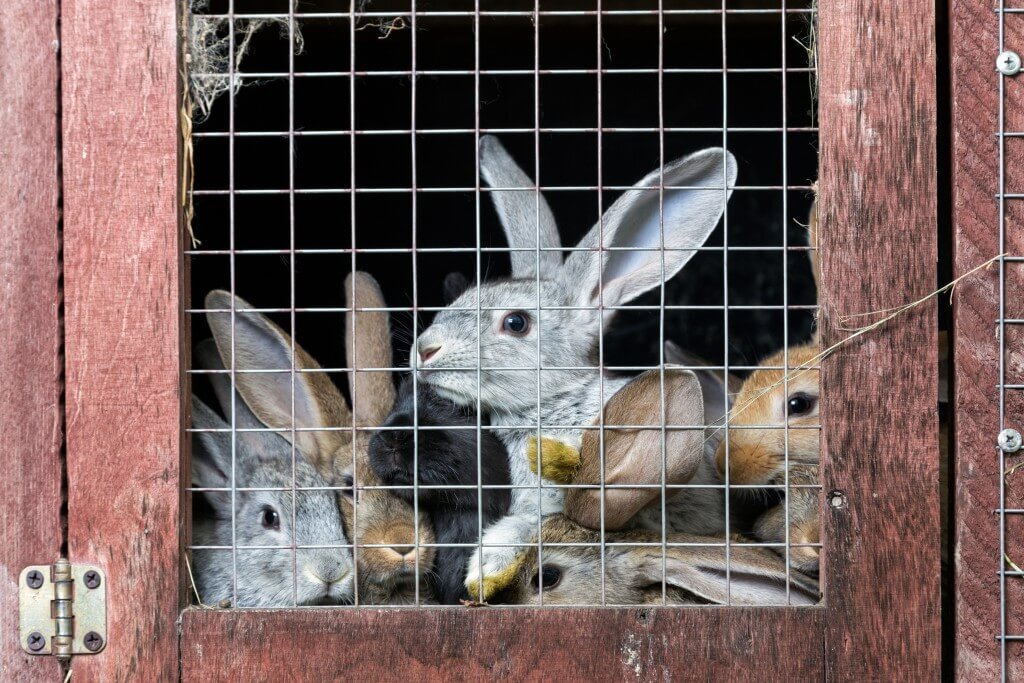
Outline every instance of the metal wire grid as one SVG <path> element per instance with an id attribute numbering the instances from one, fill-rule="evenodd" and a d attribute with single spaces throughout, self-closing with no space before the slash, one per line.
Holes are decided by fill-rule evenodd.
<path id="1" fill-rule="evenodd" d="M 476 285 L 482 284 L 482 254 L 521 251 L 510 247 L 484 247 L 481 238 L 481 197 L 487 193 L 511 188 L 481 188 L 479 162 L 477 158 L 476 186 L 470 187 L 418 187 L 416 179 L 416 141 L 419 134 L 443 134 L 473 133 L 477 148 L 483 133 L 532 133 L 534 137 L 534 177 L 539 179 L 540 163 L 539 134 L 544 133 L 596 133 L 598 142 L 597 185 L 537 186 L 535 190 L 539 245 L 540 192 L 565 191 L 595 191 L 598 201 L 598 214 L 603 215 L 603 192 L 626 190 L 632 186 L 605 185 L 602 181 L 601 137 L 604 133 L 621 132 L 638 132 L 657 133 L 659 137 L 659 154 L 662 169 L 666 163 L 664 133 L 683 132 L 721 132 L 723 147 L 728 148 L 729 132 L 766 132 L 779 133 L 781 137 L 783 178 L 781 185 L 759 185 L 737 186 L 737 191 L 781 191 L 784 217 L 788 215 L 787 190 L 811 190 L 809 185 L 789 185 L 787 176 L 788 134 L 792 132 L 817 132 L 816 127 L 787 127 L 786 77 L 788 73 L 807 73 L 814 70 L 810 67 L 787 67 L 785 45 L 789 35 L 785 19 L 789 14 L 810 14 L 812 9 L 787 7 L 785 0 L 779 9 L 728 9 L 724 0 L 720 9 L 692 10 L 667 9 L 661 6 L 656 10 L 603 10 L 599 0 L 595 11 L 541 11 L 537 1 L 532 12 L 497 11 L 481 10 L 477 0 L 473 10 L 461 12 L 418 11 L 413 0 L 409 12 L 356 12 L 354 3 L 348 12 L 296 12 L 292 6 L 286 14 L 263 13 L 249 14 L 235 12 L 235 0 L 228 0 L 228 12 L 224 14 L 208 14 L 208 18 L 223 18 L 233 28 L 237 20 L 274 18 L 286 22 L 289 45 L 294 44 L 297 19 L 328 18 L 347 19 L 349 28 L 350 69 L 346 71 L 297 71 L 294 66 L 294 53 L 289 51 L 288 72 L 257 71 L 251 72 L 235 71 L 234 60 L 229 60 L 228 80 L 232 83 L 238 78 L 285 78 L 288 83 L 288 131 L 236 131 L 235 126 L 235 88 L 228 88 L 228 131 L 203 131 L 192 133 L 195 138 L 228 138 L 229 180 L 227 189 L 201 189 L 193 191 L 193 196 L 223 195 L 229 197 L 229 249 L 191 249 L 184 252 L 189 256 L 229 255 L 231 292 L 236 291 L 235 257 L 242 255 L 289 255 L 290 306 L 286 308 L 258 308 L 245 310 L 263 313 L 289 313 L 290 329 L 295 330 L 295 313 L 321 312 L 325 313 L 392 312 L 436 312 L 442 308 L 418 306 L 417 281 L 417 255 L 421 253 L 473 253 L 476 257 Z M 729 482 L 728 455 L 726 460 L 725 481 L 721 484 L 670 484 L 665 481 L 666 445 L 665 433 L 670 429 L 704 429 L 710 425 L 668 425 L 665 415 L 664 384 L 664 349 L 659 353 L 662 425 L 653 428 L 642 425 L 605 427 L 602 412 L 596 425 L 540 425 L 525 425 L 536 430 L 538 439 L 543 429 L 595 429 L 599 432 L 602 479 L 600 489 L 630 488 L 655 488 L 661 491 L 661 542 L 655 545 L 662 550 L 662 598 L 667 601 L 667 549 L 675 547 L 725 547 L 727 582 L 731 567 L 728 554 L 735 541 L 729 540 L 730 525 L 729 496 L 725 495 L 726 538 L 721 542 L 695 543 L 678 543 L 668 540 L 665 504 L 667 493 L 676 489 L 715 488 L 727 491 L 748 489 L 789 491 L 797 488 L 820 489 L 820 484 L 797 484 L 789 482 L 789 429 L 821 429 L 817 425 L 810 427 L 790 426 L 783 421 L 786 456 L 786 470 L 783 484 L 742 485 Z M 356 271 L 356 253 L 410 253 L 413 273 L 413 308 L 393 307 L 350 309 L 346 307 L 298 307 L 295 298 L 295 256 L 299 254 L 349 254 L 351 262 L 351 272 Z M 303 194 L 346 194 L 407 192 L 411 197 L 413 213 L 411 247 L 392 249 L 356 249 L 356 204 L 350 201 L 352 249 L 302 249 L 295 246 L 295 196 Z M 664 17 L 678 14 L 693 15 L 708 14 L 721 16 L 722 67 L 717 69 L 698 69 L 666 68 L 663 62 L 663 41 L 659 40 L 659 61 L 657 69 L 603 69 L 602 18 L 607 17 L 644 14 L 657 15 L 659 31 L 663 36 Z M 480 125 L 480 112 L 478 103 L 474 128 L 418 128 L 416 124 L 416 77 L 426 75 L 473 75 L 476 102 L 480 102 L 480 75 L 530 75 L 534 77 L 535 119 L 533 128 L 485 128 Z M 329 490 L 340 491 L 347 489 L 341 486 L 311 487 L 297 485 L 295 438 L 297 433 L 309 431 L 344 431 L 354 435 L 361 431 L 375 431 L 388 428 L 356 426 L 354 415 L 351 424 L 304 428 L 297 427 L 295 416 L 295 379 L 298 374 L 310 372 L 339 373 L 368 372 L 403 372 L 405 367 L 359 368 L 326 368 L 313 371 L 294 367 L 295 339 L 291 337 L 292 367 L 284 370 L 247 370 L 236 367 L 235 340 L 234 336 L 236 311 L 233 298 L 231 309 L 188 308 L 187 314 L 229 313 L 231 317 L 231 365 L 224 371 L 193 369 L 188 371 L 191 376 L 222 373 L 230 376 L 234 388 L 237 376 L 249 373 L 288 373 L 291 377 L 291 432 L 292 482 L 289 488 L 235 486 L 235 464 L 238 434 L 248 432 L 276 432 L 272 429 L 247 429 L 234 424 L 236 392 L 231 395 L 232 423 L 229 430 L 191 428 L 190 433 L 229 431 L 231 435 L 231 467 L 232 531 L 232 546 L 197 545 L 189 546 L 194 550 L 231 550 L 234 569 L 233 605 L 237 600 L 237 550 L 291 550 L 292 559 L 293 607 L 297 607 L 297 550 L 321 548 L 351 548 L 355 559 L 356 583 L 355 605 L 360 605 L 358 583 L 358 556 L 360 549 L 388 546 L 384 544 L 368 544 L 352 538 L 348 544 L 324 546 L 292 543 L 284 546 L 239 545 L 236 538 L 235 495 L 240 492 L 285 491 L 292 495 L 292 528 L 295 529 L 296 497 L 298 492 Z M 721 370 L 727 377 L 730 372 L 769 368 L 791 370 L 787 348 L 783 351 L 783 366 L 729 365 L 728 311 L 733 310 L 815 310 L 817 306 L 790 304 L 787 278 L 783 276 L 783 303 L 779 305 L 741 306 L 728 304 L 728 252 L 749 251 L 781 252 L 783 257 L 783 271 L 788 273 L 788 253 L 792 251 L 809 251 L 808 247 L 790 246 L 787 241 L 787 231 L 783 229 L 783 243 L 781 247 L 728 245 L 729 212 L 727 207 L 723 219 L 725 239 L 722 247 L 704 246 L 695 251 L 716 251 L 721 252 L 724 272 L 722 305 L 671 305 L 666 302 L 664 278 L 660 287 L 660 301 L 658 306 L 607 306 L 611 310 L 656 310 L 659 315 L 659 335 L 665 337 L 665 312 L 680 310 L 718 310 L 723 312 L 724 324 L 725 361 L 722 365 L 688 366 L 688 369 Z M 476 243 L 473 247 L 435 248 L 417 246 L 416 198 L 420 193 L 473 191 L 476 199 Z M 662 480 L 660 484 L 611 484 L 603 481 L 604 463 L 604 434 L 606 429 L 656 429 L 662 432 Z M 720 128 L 697 127 L 670 127 L 664 125 L 663 76 L 672 73 L 719 73 L 722 78 L 722 124 Z M 474 24 L 475 69 L 470 70 L 418 70 L 416 63 L 416 30 L 418 17 L 459 16 L 472 17 Z M 659 126 L 655 128 L 604 128 L 601 123 L 602 109 L 601 76 L 608 74 L 658 74 Z M 597 69 L 540 69 L 538 22 L 544 16 L 595 16 L 597 23 Z M 597 76 L 597 126 L 545 128 L 540 125 L 540 102 L 539 77 L 543 74 L 589 74 Z M 729 127 L 726 117 L 729 73 L 781 73 L 783 96 L 781 127 Z M 235 196 L 279 193 L 289 197 L 289 249 L 237 249 L 235 245 Z M 355 84 L 357 76 L 409 76 L 412 100 L 410 129 L 363 130 L 356 127 L 356 99 Z M 781 20 L 782 68 L 729 68 L 728 63 L 726 16 L 743 14 L 779 14 Z M 295 80 L 300 77 L 347 76 L 350 89 L 350 127 L 346 130 L 295 130 Z M 355 70 L 355 63 L 357 19 L 364 17 L 396 17 L 407 18 L 411 29 L 412 56 L 410 70 Z M 399 188 L 359 188 L 356 179 L 356 136 L 409 134 L 412 165 L 410 186 Z M 350 144 L 350 188 L 297 188 L 295 180 L 295 139 L 304 136 L 347 136 Z M 485 17 L 507 17 L 530 16 L 534 24 L 534 70 L 480 68 L 480 18 Z M 289 142 L 288 188 L 242 189 L 235 188 L 235 139 L 244 137 L 285 137 Z M 414 422 L 413 489 L 475 489 L 479 496 L 486 489 L 529 489 L 533 486 L 501 485 L 484 485 L 480 477 L 480 441 L 478 437 L 477 469 L 478 479 L 476 486 L 468 485 L 433 486 L 420 484 L 417 479 L 418 432 L 433 429 Z M 603 322 L 602 318 L 598 357 L 603 361 L 596 366 L 553 367 L 541 365 L 527 372 L 554 370 L 593 370 L 627 372 L 651 369 L 647 366 L 613 366 L 604 364 Z M 601 604 L 606 604 L 604 563 L 608 547 L 651 546 L 643 543 L 611 542 L 605 540 L 605 509 L 602 495 L 600 556 L 601 566 Z M 816 547 L 820 544 L 793 544 L 789 538 L 789 509 L 786 505 L 786 540 L 781 543 L 745 541 L 743 545 L 783 549 L 787 567 L 787 579 L 790 571 L 790 550 L 797 547 Z M 730 429 L 779 429 L 779 425 L 730 425 L 726 415 L 723 432 L 727 452 Z M 546 542 L 537 545 L 539 569 L 543 568 L 543 547 L 592 547 L 592 544 Z M 664 243 L 664 193 L 666 189 L 689 189 L 684 186 L 667 185 L 663 180 L 658 185 L 660 218 Z M 476 367 L 477 389 L 477 425 L 463 428 L 476 430 L 479 436 L 482 429 L 479 393 L 481 369 Z M 421 570 L 417 556 L 416 566 L 414 607 L 421 604 L 419 591 Z M 449 545 L 421 543 L 418 526 L 414 523 L 415 547 L 453 547 Z M 482 534 L 483 528 L 482 505 L 478 521 L 480 533 L 475 547 L 483 548 Z M 789 346 L 789 327 L 787 319 L 783 326 L 783 347 Z M 362 487 L 368 489 L 394 490 L 409 487 L 381 485 Z M 226 489 L 191 487 L 189 491 L 195 493 L 222 491 Z M 228 31 L 231 55 L 235 49 L 235 33 L 233 29 Z M 485 311 L 500 310 L 482 306 L 478 303 L 475 309 L 478 319 Z M 572 308 L 541 306 L 539 299 L 535 308 L 539 318 L 540 310 Z M 489 426 L 489 430 L 520 429 L 525 426 Z M 419 518 L 418 496 L 413 496 L 414 520 Z M 356 443 L 353 437 L 351 454 L 352 466 L 356 466 Z M 528 250 L 536 253 L 539 286 L 539 261 L 543 247 Z M 664 277 L 666 247 L 661 243 L 662 273 Z M 559 488 L 587 488 L 587 485 L 559 484 Z M 417 335 L 418 317 L 413 316 L 413 338 Z M 356 516 L 352 527 L 358 528 L 358 504 L 353 506 Z M 488 365 L 487 370 L 522 370 L 522 368 L 493 368 Z M 541 520 L 538 515 L 537 524 L 538 539 L 541 533 Z M 546 485 L 538 481 L 536 488 L 539 494 Z M 723 177 L 722 191 L 727 192 L 727 179 Z M 352 403 L 358 401 L 353 383 Z M 784 385 L 788 395 L 788 376 L 784 376 Z M 220 77 L 224 74 L 197 74 L 203 76 Z M 541 401 L 540 386 L 538 382 L 537 403 Z M 418 380 L 416 373 L 412 373 L 414 387 Z M 538 333 L 537 343 L 539 356 L 541 338 Z M 414 410 L 414 420 L 418 419 L 418 410 Z M 568 247 L 557 251 L 573 251 Z M 500 543 L 487 547 L 503 547 Z M 539 597 L 543 605 L 543 590 Z M 522 547 L 517 544 L 507 547 Z"/>

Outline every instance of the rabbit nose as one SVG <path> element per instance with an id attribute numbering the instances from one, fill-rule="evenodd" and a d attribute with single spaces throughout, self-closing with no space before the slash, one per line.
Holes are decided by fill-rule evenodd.
<path id="1" fill-rule="evenodd" d="M 418 353 L 420 362 L 423 363 L 427 362 L 430 358 L 434 357 L 442 347 L 440 344 L 421 344 L 418 347 Z"/>
<path id="2" fill-rule="evenodd" d="M 411 556 L 415 557 L 415 550 L 414 546 L 408 545 L 409 546 L 403 545 L 402 546 L 394 545 L 389 548 L 403 559 L 409 560 Z"/>

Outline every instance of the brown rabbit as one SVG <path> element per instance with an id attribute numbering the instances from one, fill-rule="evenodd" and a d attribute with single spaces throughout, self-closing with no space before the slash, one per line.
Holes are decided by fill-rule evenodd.
<path id="1" fill-rule="evenodd" d="M 238 297 L 234 297 L 234 340 L 229 312 L 209 312 L 207 316 L 223 365 L 230 368 L 232 341 L 237 357 L 236 389 L 254 415 L 298 447 L 324 476 L 342 481 L 341 504 L 347 536 L 355 546 L 358 574 L 357 601 L 370 604 L 401 604 L 415 600 L 417 568 L 420 579 L 420 601 L 430 602 L 424 578 L 434 562 L 434 548 L 422 547 L 435 541 L 424 513 L 415 521 L 413 507 L 384 490 L 367 489 L 381 484 L 367 462 L 367 447 L 373 432 L 365 429 L 351 433 L 349 427 L 366 428 L 379 426 L 388 414 L 396 393 L 389 372 L 355 372 L 361 368 L 386 368 L 392 361 L 388 313 L 362 310 L 385 307 L 377 282 L 370 275 L 356 271 L 345 280 L 348 307 L 359 312 L 346 314 L 346 348 L 353 407 L 351 412 L 340 392 L 316 361 L 267 317 L 245 309 L 253 308 Z M 227 291 L 213 290 L 206 298 L 206 309 L 231 309 L 233 299 Z M 291 369 L 293 347 L 295 373 L 266 371 Z M 294 431 L 292 386 L 294 376 Z"/>
<path id="2" fill-rule="evenodd" d="M 688 370 L 665 368 L 651 370 L 638 375 L 607 400 L 604 410 L 604 483 L 617 486 L 632 484 L 639 488 L 605 488 L 604 493 L 604 529 L 621 529 L 628 525 L 660 529 L 662 470 L 666 485 L 717 484 L 717 477 L 704 458 L 704 411 L 700 384 L 696 375 Z M 566 493 L 564 514 L 573 521 L 590 528 L 600 528 L 602 507 L 601 474 L 601 432 L 595 428 L 584 431 L 579 452 L 561 441 L 544 437 L 541 441 L 540 464 L 544 478 L 566 484 L 587 484 L 596 488 L 569 488 Z M 717 533 L 724 529 L 722 491 L 716 488 L 670 489 L 666 507 L 668 529 L 692 533 Z M 662 463 L 662 395 L 664 395 L 664 424 L 692 426 L 688 429 L 669 429 L 665 431 L 665 459 Z M 532 470 L 537 469 L 536 439 L 532 439 L 526 454 Z M 645 426 L 651 429 L 622 428 Z"/>
<path id="3" fill-rule="evenodd" d="M 606 533 L 604 556 L 604 593 L 602 597 L 601 532 L 580 526 L 560 514 L 545 519 L 541 531 L 543 542 L 539 556 L 536 544 L 520 554 L 511 569 L 514 574 L 510 584 L 491 601 L 519 604 L 542 604 L 608 605 L 668 604 L 815 605 L 820 597 L 817 581 L 794 570 L 787 571 L 785 564 L 777 555 L 764 549 L 731 544 L 727 564 L 724 537 L 668 534 L 663 557 L 661 532 L 642 530 Z M 572 546 L 558 544 L 586 544 Z"/>
<path id="4" fill-rule="evenodd" d="M 791 564 L 805 571 L 817 571 L 819 554 L 819 515 L 818 490 L 812 487 L 818 483 L 819 440 L 818 421 L 820 343 L 816 332 L 811 342 L 781 351 L 769 357 L 743 383 L 730 411 L 727 450 L 725 439 L 719 443 L 716 455 L 717 470 L 724 476 L 728 468 L 728 484 L 777 486 L 785 484 L 788 452 L 789 483 L 798 487 L 788 489 Z M 779 543 L 786 541 L 786 511 L 784 503 L 767 510 L 754 524 L 755 535 L 761 540 Z M 815 203 L 810 213 L 810 259 L 816 286 L 820 278 L 817 254 L 818 227 Z"/>

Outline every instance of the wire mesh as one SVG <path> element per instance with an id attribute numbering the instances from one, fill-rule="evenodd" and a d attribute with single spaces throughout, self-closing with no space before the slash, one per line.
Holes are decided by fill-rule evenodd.
<path id="1" fill-rule="evenodd" d="M 194 244 L 188 250 L 194 299 L 188 307 L 196 348 L 189 374 L 193 391 L 193 572 L 197 601 L 220 606 L 401 605 L 475 602 L 553 606 L 645 604 L 815 604 L 818 600 L 817 368 L 797 352 L 811 337 L 816 303 L 806 226 L 816 174 L 813 46 L 814 8 L 810 0 L 646 2 L 316 2 L 212 0 L 192 8 L 228 42 L 224 71 L 191 72 L 190 83 L 216 84 L 222 95 L 195 128 Z M 602 264 L 650 261 L 651 284 L 633 296 L 616 299 L 623 277 L 613 269 L 596 267 L 593 298 L 572 295 L 548 264 L 581 263 L 598 250 Z M 649 244 L 617 243 L 622 197 L 656 197 Z M 709 203 L 723 207 L 707 240 L 678 243 L 679 205 Z M 714 146 L 730 151 L 740 166 L 736 181 L 722 152 L 714 177 L 674 172 L 683 156 Z M 682 370 L 716 385 L 723 408 L 681 421 L 679 403 L 709 404 L 713 388 L 676 396 Z M 436 481 L 437 442 L 458 443 L 467 478 Z M 461 356 L 450 338 L 430 352 L 447 316 L 472 323 Z M 382 444 L 409 449 L 402 479 L 371 456 Z M 577 456 L 572 474 L 536 476 L 550 465 L 548 447 Z M 520 168 L 495 170 L 482 151 L 497 139 Z M 492 333 L 521 342 L 524 355 L 497 354 Z M 692 464 L 686 477 L 672 472 L 686 434 Z M 619 493 L 648 500 L 623 523 Z M 638 401 L 622 398 L 645 374 L 655 379 Z M 464 290 L 449 298 L 447 273 L 468 273 Z M 753 475 L 743 462 L 777 456 L 780 462 Z M 454 572 L 465 589 L 456 599 L 440 599 Z M 721 576 L 706 586 L 686 577 L 694 569 Z M 639 462 L 654 463 L 656 475 L 632 479 Z M 622 476 L 624 437 L 637 445 Z M 525 319 L 527 333 L 506 329 L 511 314 Z M 552 244 L 548 214 L 559 216 Z M 813 500 L 808 512 L 792 501 Z"/>

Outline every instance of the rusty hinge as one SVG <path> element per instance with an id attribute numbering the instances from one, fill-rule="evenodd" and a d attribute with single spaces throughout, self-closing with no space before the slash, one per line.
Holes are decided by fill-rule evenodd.
<path id="1" fill-rule="evenodd" d="M 106 643 L 106 621 L 105 576 L 100 567 L 72 564 L 67 559 L 61 559 L 52 565 L 29 566 L 22 571 L 19 582 L 20 638 L 23 649 L 30 654 L 41 655 L 51 654 L 61 658 L 82 654 L 93 654 L 102 650 Z"/>

